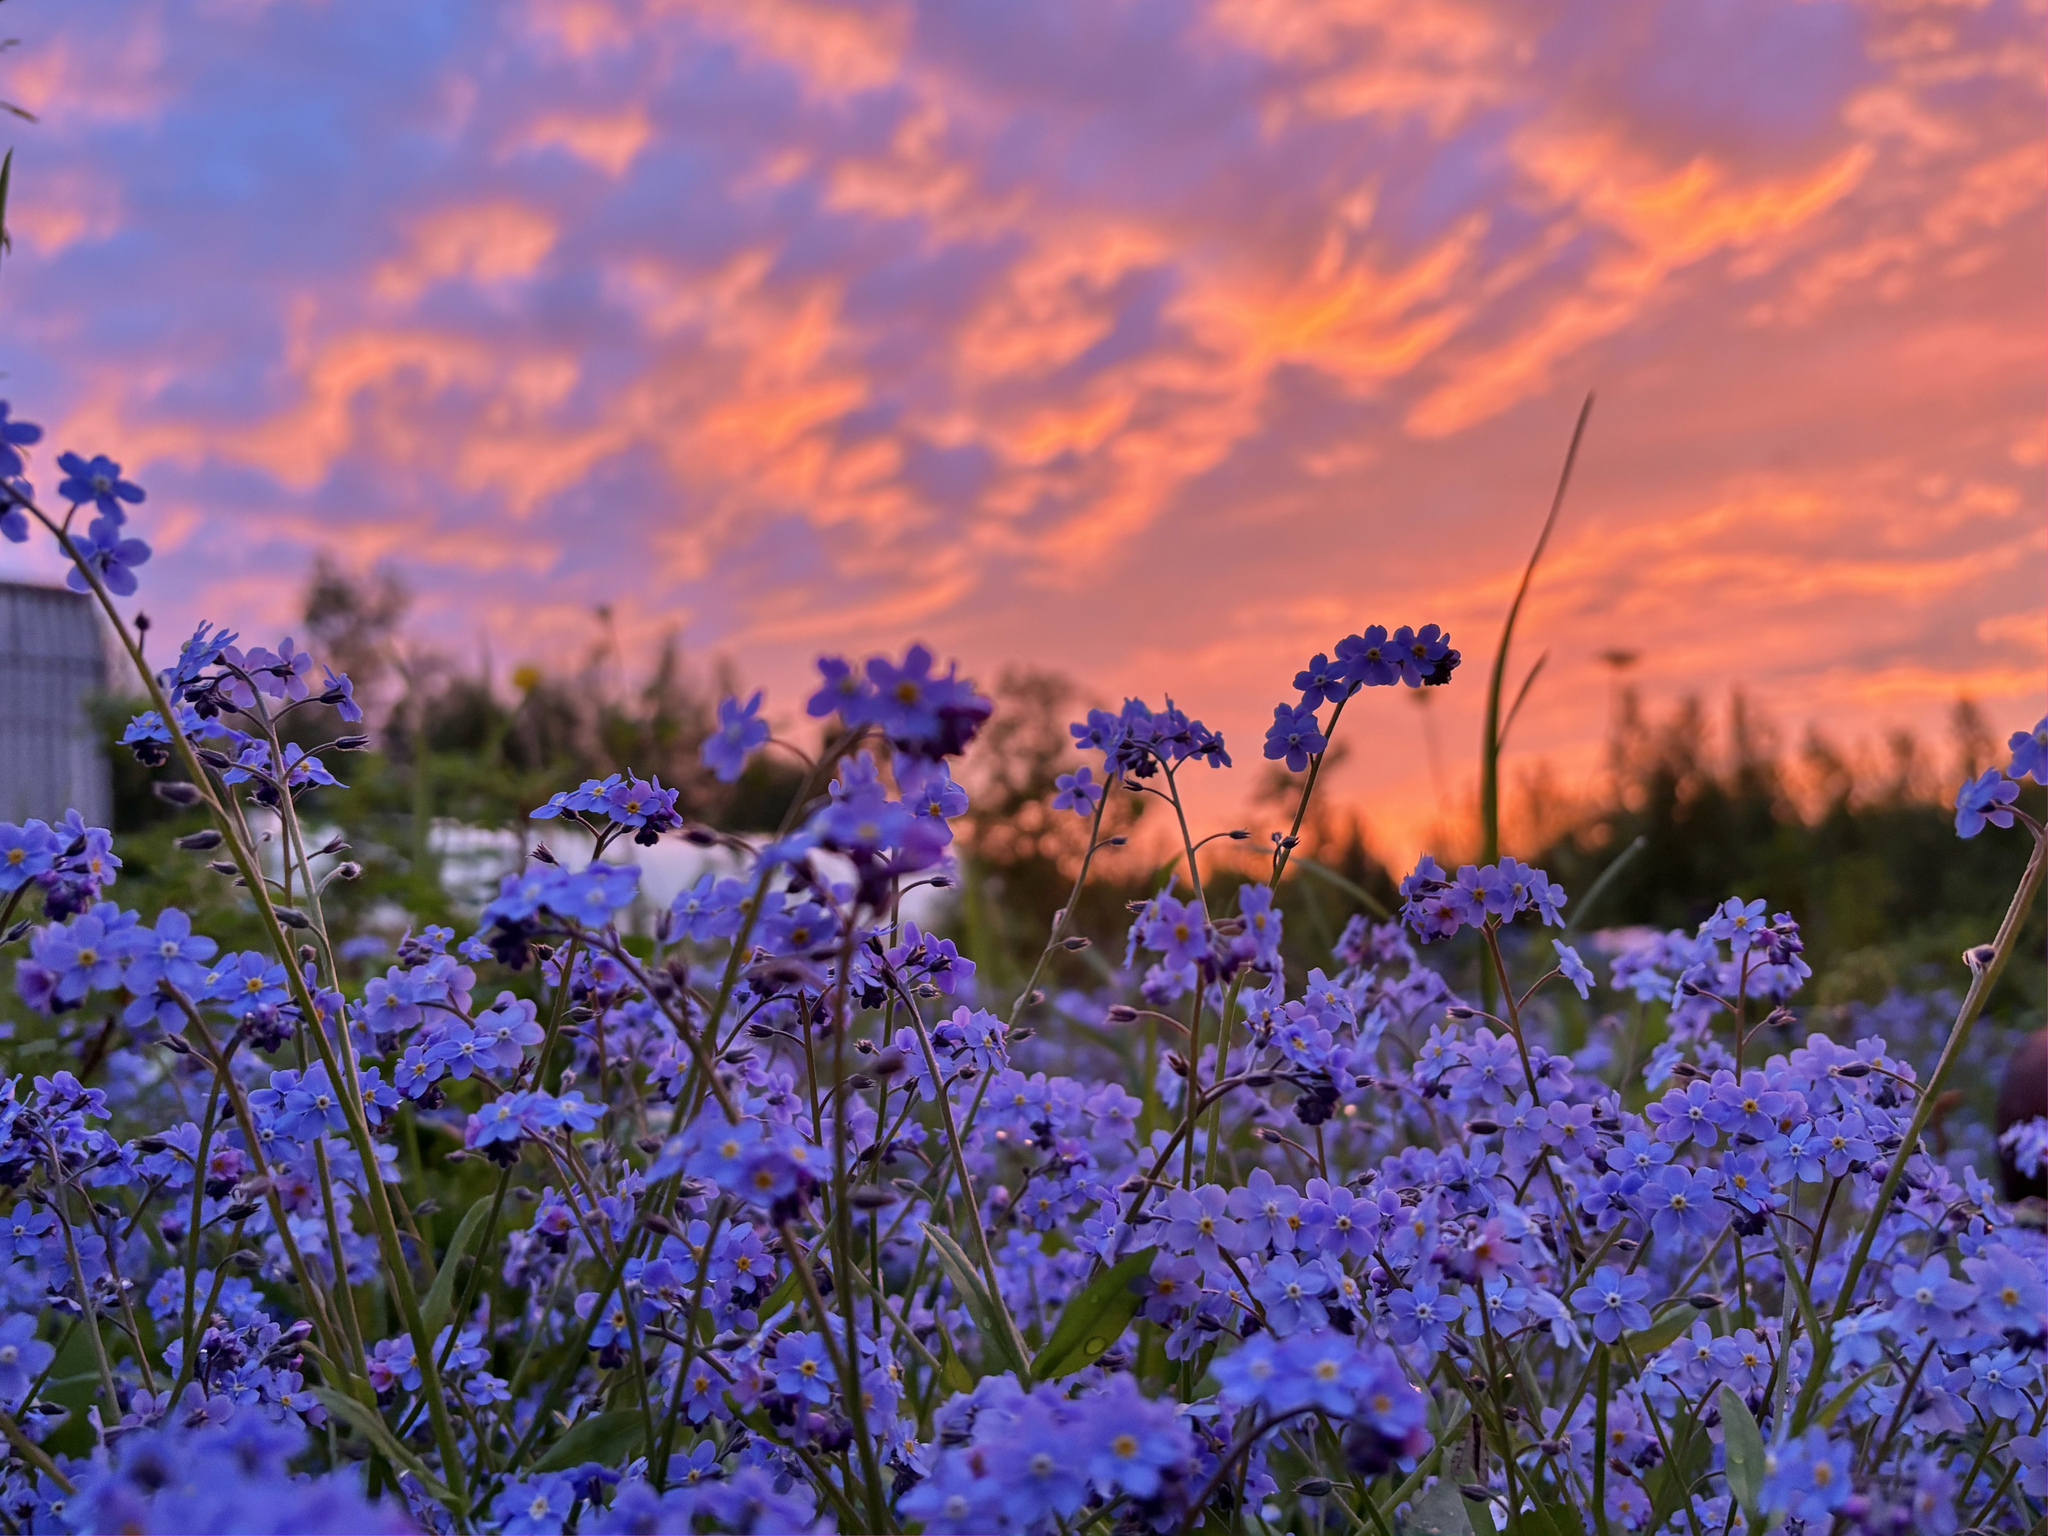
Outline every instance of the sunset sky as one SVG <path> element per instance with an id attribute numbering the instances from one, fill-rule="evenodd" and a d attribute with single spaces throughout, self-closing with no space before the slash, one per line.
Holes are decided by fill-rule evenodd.
<path id="1" fill-rule="evenodd" d="M 1451 785 L 1431 787 L 1418 708 L 1379 694 L 1341 780 L 1390 856 L 1405 856 L 1468 779 L 1489 653 L 1585 391 L 1599 393 L 1573 493 L 1526 615 L 1522 661 L 1551 656 L 1516 735 L 1518 763 L 1594 764 L 1610 697 L 1601 652 L 1627 648 L 1652 702 L 1743 688 L 1786 727 L 1869 741 L 1902 724 L 1934 736 L 1959 693 L 1977 698 L 2002 736 L 2041 714 L 2044 658 L 2044 65 L 2040 3 L 1461 3 L 1457 0 L 946 0 L 928 5 L 795 3 L 15 0 L 1 11 L 0 93 L 38 116 L 0 129 L 15 152 L 11 258 L 0 272 L 0 391 L 64 447 L 111 454 L 148 486 L 143 604 L 167 629 L 207 616 L 284 633 L 314 551 L 403 570 L 425 635 L 501 665 L 581 656 L 607 600 L 631 649 L 674 629 L 700 658 L 723 652 L 791 718 L 812 655 L 922 640 L 982 678 L 1024 661 L 1070 673 L 1100 700 L 1168 693 L 1228 736 L 1246 789 L 1265 723 L 1306 657 L 1367 622 L 1447 624 L 1469 665 L 1432 709 Z M 0 545 L 0 575 L 51 577 L 50 560 Z"/>

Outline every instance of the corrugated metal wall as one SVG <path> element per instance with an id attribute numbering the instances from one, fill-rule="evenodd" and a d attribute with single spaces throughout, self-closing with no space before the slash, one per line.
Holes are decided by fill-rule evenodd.
<path id="1" fill-rule="evenodd" d="M 19 821 L 32 815 L 53 821 L 73 806 L 92 824 L 105 825 L 111 808 L 107 762 L 88 715 L 88 700 L 106 688 L 107 668 L 101 621 L 89 597 L 65 590 L 0 582 L 0 820 Z"/>

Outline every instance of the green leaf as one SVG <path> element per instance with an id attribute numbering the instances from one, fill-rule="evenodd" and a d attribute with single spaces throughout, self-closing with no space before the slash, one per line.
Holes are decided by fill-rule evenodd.
<path id="1" fill-rule="evenodd" d="M 578 1421 L 534 1463 L 534 1470 L 540 1472 L 558 1471 L 593 1461 L 609 1466 L 626 1459 L 626 1452 L 642 1438 L 644 1425 L 637 1409 L 611 1409 Z"/>
<path id="2" fill-rule="evenodd" d="M 315 1387 L 312 1391 L 328 1412 L 348 1425 L 370 1442 L 395 1465 L 413 1474 L 430 1495 L 454 1508 L 458 1506 L 453 1494 L 443 1482 L 433 1476 L 419 1456 L 400 1442 L 379 1414 L 352 1397 L 333 1388 Z"/>
<path id="3" fill-rule="evenodd" d="M 493 1196 L 485 1196 L 478 1199 L 466 1212 L 454 1235 L 422 1305 L 422 1314 L 428 1338 L 434 1338 L 446 1322 L 453 1303 L 461 1260 L 478 1239 L 493 1201 Z"/>
<path id="4" fill-rule="evenodd" d="M 1069 1299 L 1043 1349 L 1031 1364 L 1032 1377 L 1042 1382 L 1075 1372 L 1095 1362 L 1122 1334 L 1142 1302 L 1135 1285 L 1148 1273 L 1158 1249 L 1150 1248 L 1126 1256 Z"/>
<path id="5" fill-rule="evenodd" d="M 975 1378 L 960 1359 L 952 1344 L 950 1336 L 941 1324 L 940 1331 L 940 1354 L 943 1382 L 955 1393 L 970 1393 L 975 1387 Z"/>
<path id="6" fill-rule="evenodd" d="M 1889 1362 L 1882 1362 L 1861 1373 L 1819 1411 L 1814 1422 L 1824 1429 L 1831 1428 L 1835 1420 L 1851 1400 L 1857 1391 L 1880 1373 L 1889 1369 Z"/>
<path id="7" fill-rule="evenodd" d="M 949 1235 L 928 1222 L 923 1229 L 948 1277 L 970 1314 L 986 1335 L 1003 1365 L 1015 1372 L 1020 1383 L 1028 1387 L 1034 1379 L 1013 1321 L 999 1298 L 992 1298 L 964 1251 Z"/>
<path id="8" fill-rule="evenodd" d="M 1765 1453 L 1759 1426 L 1743 1399 L 1724 1384 L 1716 1397 L 1723 1424 L 1727 1482 L 1731 1492 L 1746 1515 L 1753 1521 L 1756 1515 L 1765 1469 Z"/>
<path id="9" fill-rule="evenodd" d="M 1625 1336 L 1623 1342 L 1639 1361 L 1646 1361 L 1681 1336 L 1702 1313 L 1687 1303 L 1681 1302 L 1656 1318 L 1649 1327 Z"/>
<path id="10" fill-rule="evenodd" d="M 1512 1530 L 1519 1536 L 1575 1536 L 1583 1536 L 1584 1528 L 1575 1510 L 1565 1504 L 1542 1503 L 1517 1513 Z"/>

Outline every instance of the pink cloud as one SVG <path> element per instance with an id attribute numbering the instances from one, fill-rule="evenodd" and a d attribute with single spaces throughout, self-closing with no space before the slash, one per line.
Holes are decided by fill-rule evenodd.
<path id="1" fill-rule="evenodd" d="M 1574 500 L 1529 612 L 1523 663 L 1551 652 L 1516 745 L 1567 770 L 1596 762 L 1609 691 L 1600 652 L 1626 645 L 1654 698 L 1743 687 L 1766 708 L 1854 737 L 1936 721 L 1959 691 L 2024 724 L 2039 713 L 2044 156 L 2036 20 L 2016 2 L 1936 13 L 1815 5 L 1529 7 L 1247 0 L 1183 7 L 619 3 L 485 8 L 446 30 L 404 7 L 241 9 L 193 34 L 146 5 L 118 39 L 96 11 L 39 11 L 18 57 L 48 121 L 19 131 L 8 388 L 70 444 L 126 458 L 178 512 L 151 603 L 189 617 L 229 602 L 283 623 L 312 549 L 408 565 L 443 638 L 518 660 L 581 644 L 591 604 L 609 600 L 628 645 L 671 629 L 789 691 L 813 649 L 929 642 L 985 676 L 1014 661 L 1066 669 L 1103 697 L 1168 691 L 1230 733 L 1243 761 L 1300 661 L 1366 621 L 1449 623 L 1472 662 L 1429 718 L 1462 775 L 1491 643 L 1582 390 L 1602 392 Z M 1339 781 L 1398 853 L 1466 792 L 1432 785 L 1420 709 L 1388 706 Z"/>

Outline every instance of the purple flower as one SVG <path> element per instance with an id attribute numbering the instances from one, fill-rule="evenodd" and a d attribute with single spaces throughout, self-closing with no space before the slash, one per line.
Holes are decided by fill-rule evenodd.
<path id="1" fill-rule="evenodd" d="M 575 1485 L 566 1473 L 548 1473 L 510 1483 L 492 1501 L 491 1512 L 504 1536 L 560 1536 L 575 1501 Z"/>
<path id="2" fill-rule="evenodd" d="M 1186 1461 L 1193 1449 L 1193 1438 L 1173 1403 L 1145 1400 L 1130 1375 L 1112 1375 L 1101 1393 L 1083 1399 L 1079 1405 L 1087 1415 L 1084 1443 L 1088 1446 L 1087 1472 L 1102 1488 L 1115 1488 L 1138 1499 L 1148 1499 L 1158 1493 L 1164 1472 Z"/>
<path id="3" fill-rule="evenodd" d="M 1719 1184 L 1714 1174 L 1708 1170 L 1669 1166 L 1639 1192 L 1640 1203 L 1650 1214 L 1654 1233 L 1661 1239 L 1682 1241 L 1710 1236 L 1719 1225 L 1720 1219 L 1714 1198 Z"/>
<path id="4" fill-rule="evenodd" d="M 1330 1277 L 1318 1262 L 1303 1266 L 1292 1255 L 1283 1253 L 1269 1261 L 1252 1287 L 1252 1294 L 1263 1304 L 1267 1323 L 1277 1335 L 1284 1337 L 1305 1328 L 1320 1328 L 1328 1322 L 1328 1312 L 1320 1298 L 1330 1287 Z"/>
<path id="5" fill-rule="evenodd" d="M 833 1382 L 829 1356 L 823 1339 L 818 1334 L 806 1332 L 785 1335 L 776 1346 L 773 1365 L 776 1390 L 783 1394 L 819 1404 L 830 1402 Z"/>
<path id="6" fill-rule="evenodd" d="M 1558 970 L 1565 980 L 1574 986 L 1582 1000 L 1588 999 L 1596 978 L 1580 957 L 1575 949 L 1559 940 L 1552 940 L 1553 946 L 1558 958 Z"/>
<path id="7" fill-rule="evenodd" d="M 1548 1108 L 1548 1122 L 1544 1128 L 1543 1140 L 1567 1160 L 1590 1156 L 1597 1152 L 1598 1145 L 1592 1106 L 1584 1104 L 1567 1104 L 1553 1103 Z"/>
<path id="8" fill-rule="evenodd" d="M 2030 732 L 2016 732 L 2009 739 L 2010 761 L 2005 771 L 2010 779 L 2032 778 L 2036 784 L 2048 783 L 2048 717 L 2044 717 Z"/>
<path id="9" fill-rule="evenodd" d="M 1165 1207 L 1167 1226 L 1160 1239 L 1163 1245 L 1179 1252 L 1192 1252 L 1206 1267 L 1219 1264 L 1219 1249 L 1240 1252 L 1246 1245 L 1238 1223 L 1228 1216 L 1229 1196 L 1220 1185 L 1206 1184 L 1194 1190 L 1177 1189 L 1168 1194 Z"/>
<path id="10" fill-rule="evenodd" d="M 1625 1274 L 1603 1264 L 1597 1268 L 1587 1284 L 1573 1292 L 1571 1299 L 1575 1309 L 1592 1315 L 1594 1335 L 1604 1342 L 1614 1343 L 1621 1334 L 1646 1328 L 1652 1319 L 1649 1310 L 1641 1301 L 1650 1291 L 1650 1281 L 1640 1274 Z"/>
<path id="11" fill-rule="evenodd" d="M 1990 768 L 1974 780 L 1966 781 L 1958 791 L 1955 802 L 1955 825 L 1958 837 L 1967 839 L 1976 837 L 1987 824 L 2002 828 L 2012 827 L 2014 820 L 2011 806 L 2018 796 L 2019 786 L 1996 768 Z"/>
<path id="12" fill-rule="evenodd" d="M 1206 912 L 1198 901 L 1183 902 L 1163 893 L 1154 901 L 1154 917 L 1145 927 L 1144 942 L 1148 948 L 1164 952 L 1167 966 L 1177 968 L 1198 963 L 1209 954 Z"/>
<path id="13" fill-rule="evenodd" d="M 1371 625 L 1362 632 L 1339 641 L 1335 649 L 1337 660 L 1348 683 L 1360 687 L 1388 686 L 1402 681 L 1403 670 L 1389 643 L 1388 632 L 1384 626 Z"/>
<path id="14" fill-rule="evenodd" d="M 1426 624 L 1419 632 L 1402 625 L 1390 638 L 1389 647 L 1400 665 L 1403 681 L 1410 686 L 1439 686 L 1447 683 L 1462 659 L 1460 653 L 1449 645 L 1449 635 L 1434 624 Z"/>
<path id="15" fill-rule="evenodd" d="M 1093 782 L 1093 770 L 1085 765 L 1070 773 L 1058 775 L 1055 782 L 1057 792 L 1052 802 L 1054 809 L 1071 811 L 1083 817 L 1089 817 L 1104 795 L 1105 786 Z"/>
<path id="16" fill-rule="evenodd" d="M 1289 706 L 1282 704 L 1275 707 L 1273 724 L 1269 727 L 1264 746 L 1264 756 L 1268 759 L 1283 759 L 1289 772 L 1301 772 L 1305 770 L 1312 755 L 1320 754 L 1327 746 L 1327 740 L 1321 731 L 1312 705 Z"/>
<path id="17" fill-rule="evenodd" d="M 1951 1336 L 1956 1327 L 1956 1315 L 1977 1299 L 1978 1286 L 1952 1277 L 1946 1257 L 1935 1255 L 1916 1267 L 1906 1261 L 1893 1266 L 1889 1278 L 1895 1299 L 1891 1309 L 1897 1326 L 1901 1331 L 1924 1332 L 1938 1338 Z"/>
<path id="18" fill-rule="evenodd" d="M 139 587 L 132 568 L 147 562 L 152 554 L 150 546 L 142 540 L 124 536 L 119 521 L 102 515 L 92 521 L 83 540 L 72 536 L 66 539 L 68 548 L 79 565 L 98 573 L 107 590 L 118 596 L 131 596 Z M 67 575 L 67 584 L 75 591 L 88 594 L 93 588 L 84 571 L 75 567 Z"/>
<path id="19" fill-rule="evenodd" d="M 1780 1511 L 1804 1523 L 1808 1530 L 1824 1529 L 1855 1492 L 1851 1477 L 1851 1444 L 1831 1442 L 1825 1429 L 1816 1426 L 1766 1452 L 1766 1473 L 1760 1501 L 1767 1510 Z"/>
<path id="20" fill-rule="evenodd" d="M 37 1322 L 34 1313 L 15 1313 L 0 1322 L 0 1403 L 14 1406 L 54 1357 L 55 1347 L 36 1338 Z"/>
<path id="21" fill-rule="evenodd" d="M 1416 1344 L 1433 1356 L 1445 1348 L 1450 1324 L 1464 1311 L 1463 1300 L 1454 1292 L 1442 1294 L 1434 1283 L 1421 1281 L 1408 1289 L 1395 1291 L 1386 1299 L 1391 1322 L 1391 1335 L 1397 1343 Z"/>
<path id="22" fill-rule="evenodd" d="M 331 667 L 323 666 L 324 679 L 326 686 L 321 696 L 322 701 L 335 707 L 343 720 L 350 723 L 360 723 L 364 718 L 364 712 L 355 699 L 353 683 L 347 675 L 335 673 Z"/>
<path id="23" fill-rule="evenodd" d="M 736 782 L 743 772 L 747 755 L 770 740 L 771 730 L 767 723 L 757 718 L 763 699 L 762 691 L 757 690 L 743 707 L 733 696 L 721 700 L 717 707 L 717 728 L 705 739 L 700 750 L 702 760 L 721 782 Z"/>
<path id="24" fill-rule="evenodd" d="M 44 434 L 38 424 L 10 419 L 10 407 L 8 401 L 0 400 L 0 479 L 11 478 L 25 473 L 26 465 L 18 449 L 39 442 Z"/>
<path id="25" fill-rule="evenodd" d="M 121 477 L 121 465 L 102 455 L 86 460 L 76 453 L 65 452 L 56 461 L 66 477 L 59 484 L 57 493 L 76 505 L 91 503 L 102 517 L 110 520 L 117 526 L 126 520 L 124 503 L 138 504 L 145 499 L 144 490 Z M 19 460 L 15 469 L 7 470 L 5 457 L 0 457 L 0 473 L 20 473 Z M 32 443 L 40 435 L 40 429 L 33 429 L 37 436 L 24 440 Z"/>
<path id="26" fill-rule="evenodd" d="M 1341 661 L 1333 665 L 1325 654 L 1319 652 L 1311 659 L 1306 668 L 1296 674 L 1292 685 L 1302 692 L 1302 705 L 1313 711 L 1321 702 L 1340 703 L 1351 690 L 1346 670 Z"/>
<path id="27" fill-rule="evenodd" d="M 0 893 L 10 893 L 51 868 L 65 846 L 42 820 L 31 819 L 23 824 L 0 823 Z"/>

